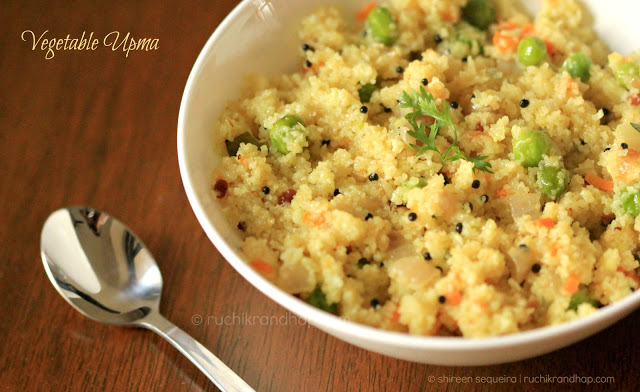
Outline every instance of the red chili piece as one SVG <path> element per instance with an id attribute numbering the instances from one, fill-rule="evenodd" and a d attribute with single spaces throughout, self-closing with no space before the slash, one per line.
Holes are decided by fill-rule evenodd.
<path id="1" fill-rule="evenodd" d="M 217 194 L 217 198 L 219 199 L 224 198 L 228 189 L 228 183 L 224 179 L 218 178 L 214 186 L 214 190 Z"/>
<path id="2" fill-rule="evenodd" d="M 296 190 L 290 189 L 281 194 L 278 199 L 278 204 L 282 205 L 282 204 L 286 203 L 290 203 L 296 194 Z"/>

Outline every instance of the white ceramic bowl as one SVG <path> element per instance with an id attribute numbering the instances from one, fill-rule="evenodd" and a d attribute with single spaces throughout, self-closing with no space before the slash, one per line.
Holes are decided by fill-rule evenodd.
<path id="1" fill-rule="evenodd" d="M 216 200 L 210 197 L 211 173 L 226 152 L 223 146 L 215 149 L 212 139 L 214 123 L 224 108 L 226 101 L 235 97 L 239 91 L 244 75 L 255 72 L 271 75 L 294 71 L 300 62 L 297 56 L 300 43 L 295 32 L 302 17 L 321 4 L 339 4 L 347 13 L 352 13 L 368 0 L 245 0 L 240 3 L 217 28 L 199 55 L 187 82 L 180 108 L 178 128 L 178 152 L 180 169 L 186 193 L 197 218 L 213 244 L 235 269 L 256 288 L 285 308 L 319 328 L 345 341 L 366 349 L 398 358 L 424 363 L 448 365 L 477 365 L 501 363 L 537 356 L 569 345 L 608 327 L 640 306 L 640 291 L 611 306 L 607 306 L 591 316 L 564 324 L 506 336 L 478 339 L 412 336 L 407 334 L 385 331 L 349 322 L 319 310 L 286 293 L 262 277 L 245 263 L 239 250 L 240 239 L 235 228 L 227 223 Z M 590 0 L 585 2 L 594 14 L 596 29 L 614 50 L 626 53 L 640 46 L 635 27 L 635 20 L 640 11 L 636 0 L 618 0 L 611 2 Z M 526 1 L 526 7 L 533 11 L 538 7 L 539 1 Z"/>

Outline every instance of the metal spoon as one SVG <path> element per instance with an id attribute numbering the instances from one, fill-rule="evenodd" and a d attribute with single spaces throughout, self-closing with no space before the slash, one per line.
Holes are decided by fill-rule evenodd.
<path id="1" fill-rule="evenodd" d="M 103 323 L 124 326 L 135 326 L 149 329 L 157 333 L 173 345 L 204 373 L 221 391 L 255 391 L 207 349 L 186 333 L 161 316 L 158 312 L 162 288 L 162 279 L 160 271 L 153 257 L 141 241 L 121 222 L 104 213 L 88 207 L 70 207 L 57 210 L 50 215 L 44 224 L 41 235 L 41 254 L 46 272 L 53 285 L 66 301 L 85 316 Z"/>

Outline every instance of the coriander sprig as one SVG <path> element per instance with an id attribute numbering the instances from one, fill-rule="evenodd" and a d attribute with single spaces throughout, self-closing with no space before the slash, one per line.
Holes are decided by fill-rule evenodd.
<path id="1" fill-rule="evenodd" d="M 640 132 L 640 125 L 635 123 L 630 123 L 630 124 L 636 131 Z"/>
<path id="2" fill-rule="evenodd" d="M 434 151 L 441 159 L 443 165 L 448 161 L 455 161 L 462 158 L 474 164 L 474 171 L 477 169 L 491 174 L 491 164 L 486 160 L 488 156 L 471 157 L 464 153 L 457 145 L 458 138 L 456 130 L 449 113 L 449 105 L 445 100 L 442 111 L 438 110 L 434 97 L 421 86 L 419 91 L 411 90 L 411 93 L 404 91 L 402 97 L 401 108 L 410 108 L 414 110 L 405 116 L 413 130 L 406 133 L 423 144 L 419 145 L 409 144 L 411 148 L 416 149 L 418 156 L 428 151 Z M 453 132 L 454 141 L 446 150 L 444 153 L 439 150 L 435 142 L 439 132 L 444 126 L 449 126 Z M 425 123 L 418 119 L 424 116 L 432 117 L 435 121 L 430 127 L 429 133 L 427 134 Z"/>

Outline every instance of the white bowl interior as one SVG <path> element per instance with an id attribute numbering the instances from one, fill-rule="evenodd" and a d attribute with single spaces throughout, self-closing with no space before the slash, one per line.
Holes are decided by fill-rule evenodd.
<path id="1" fill-rule="evenodd" d="M 181 174 L 187 195 L 198 220 L 213 243 L 234 268 L 258 289 L 278 303 L 312 324 L 346 341 L 371 350 L 399 358 L 427 363 L 451 365 L 476 365 L 507 362 L 539 355 L 568 345 L 586 337 L 610 325 L 640 306 L 640 293 L 636 293 L 614 305 L 606 307 L 594 315 L 570 323 L 502 337 L 473 340 L 457 338 L 422 337 L 384 331 L 352 323 L 318 310 L 285 293 L 253 271 L 242 259 L 239 250 L 240 238 L 235 228 L 226 221 L 215 198 L 211 197 L 211 174 L 226 152 L 222 145 L 215 148 L 212 140 L 214 124 L 228 100 L 234 98 L 240 90 L 246 74 L 253 72 L 271 75 L 295 70 L 299 62 L 297 55 L 300 43 L 296 33 L 300 19 L 321 4 L 337 4 L 347 13 L 353 13 L 368 0 L 339 1 L 335 0 L 296 1 L 292 0 L 245 0 L 238 5 L 216 30 L 201 52 L 188 79 L 180 109 L 178 129 L 178 151 Z M 612 49 L 627 54 L 640 46 L 634 26 L 635 19 L 640 13 L 640 6 L 635 0 L 618 0 L 615 7 L 600 0 L 585 0 L 585 4 L 593 11 L 594 27 Z M 539 7 L 540 1 L 527 1 L 523 3 L 532 13 Z"/>

